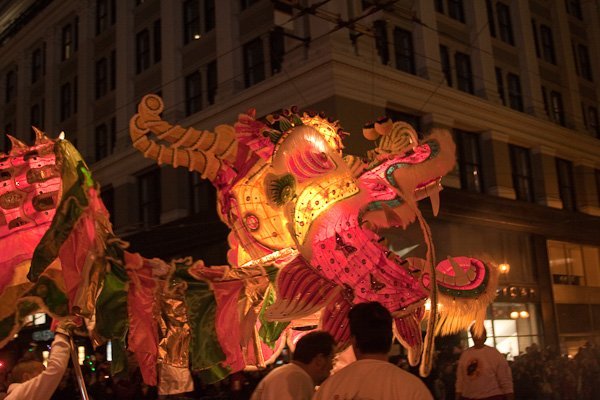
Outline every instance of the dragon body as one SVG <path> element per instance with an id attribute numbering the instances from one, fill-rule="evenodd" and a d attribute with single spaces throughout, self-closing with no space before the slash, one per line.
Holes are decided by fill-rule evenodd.
<path id="1" fill-rule="evenodd" d="M 133 144 L 142 154 L 159 162 L 187 168 L 210 180 L 218 190 L 218 206 L 221 218 L 231 229 L 228 259 L 231 270 L 255 275 L 265 275 L 265 267 L 276 268 L 268 284 L 247 286 L 253 292 L 242 313 L 249 328 L 260 313 L 265 321 L 293 322 L 318 319 L 319 327 L 332 333 L 341 344 L 348 344 L 349 333 L 345 318 L 352 304 L 376 300 L 389 309 L 395 319 L 396 338 L 408 349 L 410 363 L 416 365 L 423 354 L 422 373 L 428 374 L 433 334 L 455 332 L 477 319 L 482 323 L 487 305 L 493 298 L 495 290 L 495 269 L 482 261 L 468 257 L 455 257 L 435 264 L 429 230 L 417 207 L 417 201 L 430 196 L 437 214 L 441 178 L 453 168 L 455 147 L 448 133 L 438 129 L 420 143 L 410 124 L 383 120 L 364 130 L 365 137 L 379 140 L 365 160 L 342 154 L 342 138 L 346 135 L 337 122 L 325 119 L 322 115 L 299 113 L 294 108 L 258 121 L 253 110 L 240 115 L 234 126 L 220 125 L 212 132 L 174 126 L 159 118 L 163 105 L 159 97 L 151 95 L 143 99 L 130 125 Z M 377 233 L 379 228 L 407 226 L 418 220 L 429 248 L 427 259 L 401 258 L 388 248 Z M 216 276 L 208 267 L 196 268 L 196 277 L 214 282 L 230 279 L 231 271 Z M 421 333 L 421 322 L 427 313 L 430 322 L 424 343 Z M 269 289 L 275 293 L 273 304 L 262 302 Z M 431 298 L 432 311 L 426 312 L 425 305 Z"/>
<path id="2" fill-rule="evenodd" d="M 393 314 L 395 336 L 408 351 L 410 364 L 421 364 L 421 374 L 429 374 L 434 335 L 458 332 L 475 320 L 482 326 L 486 307 L 494 298 L 497 275 L 493 265 L 471 257 L 453 257 L 437 262 L 429 228 L 419 210 L 418 201 L 429 197 L 437 214 L 441 178 L 453 168 L 455 147 L 448 133 L 439 129 L 420 142 L 411 125 L 384 120 L 363 129 L 363 134 L 376 143 L 364 158 L 343 154 L 342 138 L 346 135 L 337 122 L 316 114 L 287 110 L 259 121 L 252 110 L 239 116 L 235 125 L 219 125 L 211 131 L 173 125 L 159 117 L 164 107 L 159 96 L 145 95 L 130 123 L 131 142 L 144 156 L 174 167 L 184 167 L 210 181 L 217 188 L 219 217 L 231 230 L 229 237 L 228 266 L 206 266 L 201 260 L 181 259 L 168 263 L 127 252 L 125 243 L 115 236 L 90 171 L 76 149 L 66 139 L 50 139 L 36 129 L 37 141 L 32 147 L 12 138 L 13 147 L 9 154 L 0 154 L 0 299 L 0 346 L 8 342 L 31 313 L 43 311 L 58 319 L 72 312 L 86 318 L 88 331 L 95 344 L 113 340 L 113 372 L 122 372 L 126 366 L 126 350 L 134 351 L 146 382 L 160 385 L 163 395 L 187 390 L 191 381 L 187 367 L 205 372 L 204 381 L 214 381 L 243 368 L 263 366 L 274 360 L 287 341 L 291 347 L 298 335 L 316 327 L 332 333 L 342 348 L 350 344 L 346 316 L 353 304 L 377 300 Z M 407 257 L 393 252 L 378 233 L 382 228 L 405 227 L 418 222 L 427 246 L 426 258 Z M 426 319 L 427 327 L 424 339 L 420 328 Z"/>

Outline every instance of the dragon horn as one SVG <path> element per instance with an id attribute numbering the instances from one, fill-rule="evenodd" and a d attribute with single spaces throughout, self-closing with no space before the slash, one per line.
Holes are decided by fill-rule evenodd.
<path id="1" fill-rule="evenodd" d="M 23 150 L 29 148 L 26 144 L 22 142 L 18 139 L 10 135 L 7 135 L 9 138 L 11 142 L 12 146 L 10 154 L 12 155 L 14 153 L 18 152 L 19 150 Z"/>
<path id="2" fill-rule="evenodd" d="M 49 141 L 44 132 L 34 126 L 32 126 L 33 131 L 34 131 L 36 136 L 35 145 L 38 145 Z"/>
<path id="3" fill-rule="evenodd" d="M 216 177 L 223 164 L 222 159 L 232 160 L 236 158 L 237 142 L 232 140 L 228 141 L 230 143 L 220 155 L 214 150 L 222 147 L 215 145 L 204 150 L 197 148 L 179 148 L 175 146 L 168 146 L 161 144 L 149 138 L 150 130 L 146 127 L 141 115 L 137 113 L 130 121 L 130 134 L 132 141 L 134 147 L 138 150 L 146 157 L 156 160 L 158 164 L 169 164 L 175 167 L 181 166 L 186 167 L 191 171 L 196 171 L 200 173 L 202 177 L 213 181 Z M 204 131 L 213 136 L 212 143 L 218 142 L 222 138 L 234 137 L 233 127 L 219 126 L 216 133 Z"/>
<path id="4" fill-rule="evenodd" d="M 195 150 L 201 150 L 205 151 L 210 149 L 215 145 L 218 147 L 213 150 L 216 154 L 222 154 L 230 147 L 231 143 L 235 138 L 233 135 L 229 140 L 220 140 L 216 143 L 215 133 L 208 131 L 201 131 L 192 127 L 184 128 L 178 125 L 173 125 L 161 119 L 160 114 L 164 109 L 164 105 L 162 100 L 158 95 L 151 94 L 143 97 L 138 107 L 138 114 L 140 117 L 138 121 L 139 128 L 147 129 L 151 132 L 156 135 L 158 139 L 171 143 L 171 147 Z"/>

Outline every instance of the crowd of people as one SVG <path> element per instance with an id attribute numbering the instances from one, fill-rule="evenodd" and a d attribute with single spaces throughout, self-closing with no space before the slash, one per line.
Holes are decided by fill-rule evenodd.
<path id="1" fill-rule="evenodd" d="M 341 390 L 373 390 L 384 385 L 376 379 L 387 374 L 402 383 L 396 389 L 390 386 L 388 390 L 416 390 L 417 398 L 433 398 L 441 400 L 455 400 L 458 392 L 464 390 L 464 375 L 473 373 L 476 367 L 467 355 L 478 354 L 479 360 L 486 358 L 496 359 L 497 355 L 481 344 L 466 351 L 456 344 L 444 347 L 440 346 L 435 359 L 434 367 L 429 377 L 419 380 L 416 368 L 410 367 L 404 356 L 398 355 L 387 359 L 388 346 L 382 347 L 377 344 L 392 342 L 369 337 L 373 332 L 360 333 L 360 325 L 354 328 L 357 337 L 366 337 L 362 342 L 354 342 L 357 358 L 352 368 L 342 369 L 326 381 L 333 364 L 334 340 L 325 332 L 315 332 L 306 336 L 298 345 L 292 359 L 285 358 L 264 370 L 237 372 L 214 384 L 204 384 L 198 374 L 193 374 L 195 391 L 179 395 L 159 396 L 155 387 L 148 386 L 143 383 L 139 369 L 132 369 L 126 377 L 112 377 L 110 371 L 110 363 L 104 360 L 102 352 L 96 352 L 89 364 L 85 363 L 82 370 L 89 398 L 95 400 L 207 399 L 260 400 L 274 397 L 266 395 L 275 389 L 276 398 L 295 399 L 298 393 L 306 392 L 303 398 L 310 398 L 313 385 L 322 385 L 316 396 L 323 399 L 338 395 L 347 396 L 353 393 L 337 393 Z M 572 357 L 533 344 L 508 364 L 512 373 L 513 393 L 501 398 L 510 398 L 532 400 L 594 400 L 600 392 L 600 349 L 588 343 Z M 18 393 L 39 388 L 43 369 L 30 360 L 14 369 L 6 382 L 0 377 L 0 399 L 25 398 Z M 61 353 L 62 363 L 48 367 L 44 373 L 61 374 L 51 399 L 80 399 L 80 392 L 74 370 L 66 366 L 66 342 L 61 335 L 57 335 L 59 339 L 53 345 Z M 376 371 L 370 379 L 364 379 L 365 372 Z M 364 322 L 366 315 L 361 315 L 356 319 Z M 287 382 L 289 386 L 285 389 L 280 382 Z M 288 398 L 280 394 L 287 390 Z M 500 378 L 507 379 L 506 371 Z M 363 379 L 355 379 L 358 373 Z M 12 387 L 6 394 L 10 382 Z M 481 352 L 490 353 L 483 357 Z"/>
<path id="2" fill-rule="evenodd" d="M 580 348 L 577 354 L 572 357 L 558 353 L 549 348 L 542 349 L 536 344 L 527 347 L 526 351 L 508 362 L 512 372 L 515 399 L 522 400 L 590 400 L 598 398 L 600 391 L 600 349 L 588 343 L 586 346 Z M 437 400 L 455 400 L 456 368 L 461 349 L 450 348 L 440 353 L 435 367 L 432 373 L 425 381 Z"/>

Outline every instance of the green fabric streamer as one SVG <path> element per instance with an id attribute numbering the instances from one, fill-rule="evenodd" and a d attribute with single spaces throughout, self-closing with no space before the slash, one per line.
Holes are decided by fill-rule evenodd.
<path id="1" fill-rule="evenodd" d="M 79 220 L 85 209 L 89 204 L 87 193 L 89 181 L 89 173 L 81 160 L 77 165 L 78 183 L 72 186 L 64 193 L 56 213 L 49 228 L 40 241 L 34 252 L 28 276 L 29 281 L 36 281 L 42 273 L 58 255 L 60 249 L 69 236 Z"/>
<path id="2" fill-rule="evenodd" d="M 226 358 L 218 340 L 215 323 L 217 305 L 215 297 L 208 283 L 197 280 L 186 272 L 193 263 L 189 262 L 176 264 L 176 269 L 173 275 L 173 279 L 184 280 L 187 284 L 185 299 L 191 334 L 190 347 L 190 361 L 191 369 L 198 371 L 203 382 L 210 384 L 222 380 L 231 373 L 230 369 L 221 365 Z"/>
<path id="3" fill-rule="evenodd" d="M 122 266 L 116 264 L 111 262 L 111 269 L 105 273 L 105 275 L 102 289 L 96 301 L 96 331 L 102 336 L 112 340 L 124 338 L 128 329 L 128 312 L 127 303 L 128 281 L 125 270 Z"/>
<path id="4" fill-rule="evenodd" d="M 275 302 L 275 294 L 272 285 L 269 285 L 259 316 L 259 321 L 262 323 L 258 333 L 263 342 L 268 345 L 272 349 L 274 349 L 277 341 L 290 322 L 267 321 L 264 315 L 267 308 Z"/>
<path id="5" fill-rule="evenodd" d="M 111 371 L 115 374 L 123 373 L 127 371 L 127 358 L 125 348 L 125 341 L 129 325 L 127 299 L 128 281 L 122 279 L 121 274 L 113 272 L 121 268 L 124 273 L 124 268 L 111 263 L 111 270 L 106 272 L 102 289 L 96 301 L 96 326 L 95 330 L 103 337 L 111 340 L 113 347 L 113 360 L 111 366 Z"/>
<path id="6" fill-rule="evenodd" d="M 68 313 L 68 301 L 67 296 L 49 276 L 42 275 L 36 283 L 24 296 L 38 296 L 46 306 L 50 313 L 59 316 L 66 316 Z"/>
<path id="7" fill-rule="evenodd" d="M 111 372 L 113 376 L 116 376 L 122 379 L 126 379 L 129 378 L 128 357 L 124 338 L 112 340 L 112 351 Z"/>

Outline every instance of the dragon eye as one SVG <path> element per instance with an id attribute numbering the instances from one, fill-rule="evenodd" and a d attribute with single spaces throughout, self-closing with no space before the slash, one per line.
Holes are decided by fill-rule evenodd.
<path id="1" fill-rule="evenodd" d="M 286 203 L 294 197 L 295 191 L 295 180 L 291 173 L 280 178 L 271 181 L 268 188 L 269 196 L 270 200 L 277 205 L 280 206 Z"/>

